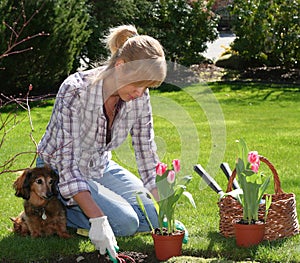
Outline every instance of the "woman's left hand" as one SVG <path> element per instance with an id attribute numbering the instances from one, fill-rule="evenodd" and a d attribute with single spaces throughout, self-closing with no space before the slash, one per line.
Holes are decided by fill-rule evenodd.
<path id="1" fill-rule="evenodd" d="M 150 191 L 151 193 L 154 197 L 156 200 L 157 201 L 159 201 L 159 197 L 157 188 L 154 188 Z"/>

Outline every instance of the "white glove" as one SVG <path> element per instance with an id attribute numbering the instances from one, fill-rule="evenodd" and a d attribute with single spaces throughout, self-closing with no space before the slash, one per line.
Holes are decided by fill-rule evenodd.
<path id="1" fill-rule="evenodd" d="M 107 216 L 101 216 L 103 217 L 91 218 L 89 220 L 90 224 L 91 222 L 91 227 L 89 231 L 89 237 L 92 242 L 95 246 L 97 250 L 99 250 L 101 255 L 105 254 L 107 249 L 112 258 L 116 258 L 117 254 L 115 247 L 117 247 L 117 243 L 113 232 L 109 223 L 107 219 Z"/>

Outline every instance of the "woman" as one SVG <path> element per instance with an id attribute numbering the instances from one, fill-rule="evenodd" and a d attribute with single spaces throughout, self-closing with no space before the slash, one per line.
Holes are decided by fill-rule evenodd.
<path id="1" fill-rule="evenodd" d="M 45 133 L 38 146 L 38 166 L 48 164 L 58 172 L 60 178 L 58 185 L 62 200 L 66 206 L 68 226 L 72 227 L 89 229 L 89 237 L 101 254 L 105 254 L 107 249 L 114 258 L 116 254 L 114 247 L 117 245 L 115 236 L 126 236 L 143 231 L 148 231 L 149 227 L 136 202 L 135 194 L 138 190 L 144 192 L 143 200 L 153 225 L 157 226 L 157 216 L 153 203 L 145 196 L 148 190 L 158 199 L 155 181 L 155 168 L 158 161 L 154 139 L 152 116 L 148 87 L 160 86 L 166 75 L 166 64 L 163 49 L 159 42 L 151 37 L 137 34 L 136 28 L 132 26 L 119 26 L 111 30 L 107 38 L 107 45 L 112 53 L 107 65 L 87 71 L 73 74 L 63 82 L 57 95 L 51 118 Z M 130 133 L 141 180 L 131 173 L 111 160 L 110 151 L 118 147 L 126 138 Z"/>

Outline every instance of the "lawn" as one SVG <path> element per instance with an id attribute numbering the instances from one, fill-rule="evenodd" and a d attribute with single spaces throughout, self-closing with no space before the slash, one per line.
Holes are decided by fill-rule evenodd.
<path id="1" fill-rule="evenodd" d="M 299 175 L 300 165 L 299 159 L 300 139 L 300 87 L 272 84 L 236 83 L 214 83 L 193 85 L 176 92 L 151 91 L 156 138 L 160 159 L 166 163 L 177 157 L 182 163 L 182 174 L 191 174 L 193 178 L 188 190 L 192 192 L 198 208 L 194 210 L 183 197 L 177 209 L 177 219 L 184 223 L 189 232 L 189 243 L 183 246 L 183 256 L 193 256 L 175 262 L 197 262 L 193 257 L 214 258 L 215 262 L 224 260 L 243 261 L 247 260 L 265 262 L 300 262 L 300 236 L 269 242 L 265 241 L 258 246 L 248 249 L 236 247 L 234 238 L 225 238 L 219 234 L 218 228 L 219 220 L 217 201 L 219 196 L 209 188 L 193 170 L 194 164 L 201 163 L 225 191 L 227 184 L 226 178 L 219 168 L 220 162 L 228 162 L 233 168 L 237 153 L 236 140 L 243 136 L 251 150 L 256 150 L 270 160 L 278 171 L 283 191 L 296 193 L 298 215 L 300 211 L 300 179 Z M 61 256 L 93 251 L 94 247 L 87 238 L 77 236 L 68 240 L 62 240 L 56 237 L 34 239 L 19 237 L 9 231 L 12 225 L 9 218 L 18 214 L 22 209 L 22 200 L 15 197 L 11 186 L 17 175 L 13 173 L 2 173 L 0 177 L 0 210 L 0 262 L 49 262 L 45 259 L 58 260 Z M 35 146 L 29 134 L 38 142 L 44 131 L 52 111 L 53 99 L 32 105 L 31 113 L 34 130 L 31 131 L 26 111 L 17 110 L 17 116 L 6 126 L 6 130 L 1 129 L 0 140 L 5 130 L 7 134 L 0 150 L 0 165 L 17 153 L 35 151 Z M 151 236 L 143 233 L 130 237 L 117 239 L 121 250 L 153 253 Z M 131 146 L 129 140 L 113 153 L 114 158 L 133 172 L 137 173 Z M 30 165 L 34 154 L 25 154 L 19 157 L 11 169 L 23 168 Z M 1 117 L 3 121 L 12 108 L 1 108 Z M 272 183 L 267 192 L 273 193 Z M 270 174 L 269 170 L 265 167 L 265 173 Z"/>

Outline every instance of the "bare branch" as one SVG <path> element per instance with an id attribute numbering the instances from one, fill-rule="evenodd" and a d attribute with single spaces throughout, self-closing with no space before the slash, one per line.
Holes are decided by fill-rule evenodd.
<path id="1" fill-rule="evenodd" d="M 38 153 L 37 154 L 38 145 L 33 136 L 32 137 L 32 133 L 30 133 L 30 137 L 35 146 L 36 150 L 35 155 L 30 165 L 31 168 L 35 162 L 35 161 L 37 157 Z"/>
<path id="2" fill-rule="evenodd" d="M 29 47 L 31 48 L 28 48 L 21 50 L 10 52 L 9 52 L 5 54 L 0 55 L 0 59 L 1 59 L 10 55 L 17 54 L 18 54 L 32 50 L 33 50 L 33 47 Z"/>
<path id="3" fill-rule="evenodd" d="M 34 130 L 31 114 L 30 102 L 37 101 L 41 101 L 46 98 L 54 96 L 50 94 L 44 96 L 30 97 L 29 98 L 30 92 L 33 88 L 31 84 L 30 84 L 27 92 L 24 98 L 16 98 L 12 96 L 7 96 L 2 93 L 0 95 L 0 109 L 11 104 L 15 104 L 16 108 L 8 113 L 5 117 L 0 113 L 0 129 L 2 136 L 0 139 L 0 150 L 4 143 L 9 132 L 10 132 L 19 124 L 26 118 L 26 116 L 18 120 L 15 112 L 19 107 L 27 112 L 31 129 L 30 138 L 35 147 L 35 151 L 26 151 L 17 153 L 7 160 L 0 166 L 0 174 L 11 172 L 15 172 L 24 170 L 24 168 L 16 169 L 11 169 L 18 159 L 25 155 L 34 154 L 34 157 L 30 164 L 30 167 L 33 166 L 37 156 L 37 144 L 34 138 L 32 133 Z M 21 44 L 25 42 L 29 41 L 37 37 L 44 36 L 49 36 L 50 34 L 42 32 L 29 36 L 19 39 L 25 27 L 30 23 L 34 16 L 38 14 L 45 4 L 46 1 L 41 5 L 39 9 L 34 12 L 28 20 L 25 11 L 24 1 L 21 2 L 22 9 L 21 13 L 15 22 L 11 25 L 5 22 L 2 23 L 11 31 L 11 33 L 7 49 L 3 54 L 0 54 L 0 59 L 15 54 L 19 54 L 33 49 L 33 47 L 26 48 L 18 50 L 13 50 Z M 17 28 L 18 23 L 23 17 L 23 24 L 19 30 Z"/>
<path id="4" fill-rule="evenodd" d="M 27 109 L 29 120 L 30 126 L 32 131 L 34 131 L 34 128 L 32 122 L 31 113 L 30 106 L 28 100 L 29 94 L 33 87 L 32 88 L 32 84 L 30 84 L 28 90 L 26 97 L 26 101 Z M 31 135 L 32 137 L 32 134 Z"/>
<path id="5" fill-rule="evenodd" d="M 3 22 L 3 23 L 6 27 L 10 29 L 11 31 L 15 36 L 17 38 L 19 37 L 18 33 L 15 31 L 16 30 L 4 21 Z M 10 47 L 11 44 L 11 40 L 9 45 Z M 16 24 L 16 22 L 13 23 Z"/>
<path id="6" fill-rule="evenodd" d="M 24 20 L 25 21 L 26 21 L 26 17 L 25 10 L 24 1 L 21 1 L 22 11 L 22 16 Z"/>
<path id="7" fill-rule="evenodd" d="M 1 58 L 6 57 L 13 54 L 17 54 L 25 52 L 31 50 L 33 50 L 33 47 L 30 47 L 25 49 L 14 51 L 12 51 L 12 49 L 21 44 L 28 41 L 33 39 L 37 37 L 44 36 L 48 36 L 51 34 L 42 32 L 31 36 L 29 36 L 23 39 L 18 42 L 15 43 L 9 47 L 8 48 L 4 53 L 0 55 L 0 59 L 3 59 Z"/>
<path id="8" fill-rule="evenodd" d="M 26 22 L 24 25 L 25 28 L 31 21 L 34 17 L 34 16 L 38 14 L 44 6 L 46 2 L 45 0 L 40 7 L 39 9 L 35 10 L 35 11 L 32 15 Z M 25 10 L 24 7 L 23 9 Z"/>
<path id="9" fill-rule="evenodd" d="M 0 166 L 0 169 L 4 168 L 0 172 L 0 174 L 11 172 L 15 172 L 24 170 L 24 168 L 17 169 L 15 170 L 9 168 L 16 162 L 17 157 L 24 155 L 31 154 L 35 154 L 34 159 L 32 163 L 33 164 L 36 158 L 37 153 L 35 152 L 37 151 L 29 151 L 25 152 L 22 152 L 15 155 L 10 159 L 5 162 L 4 164 Z"/>
<path id="10" fill-rule="evenodd" d="M 4 53 L 0 55 L 0 59 L 1 59 L 10 55 L 23 53 L 24 52 L 29 51 L 33 49 L 33 47 L 26 48 L 19 50 L 13 51 L 13 49 L 23 43 L 31 40 L 37 37 L 45 36 L 49 36 L 51 34 L 43 32 L 42 32 L 35 34 L 31 36 L 28 36 L 20 40 L 19 39 L 20 36 L 26 27 L 34 17 L 38 14 L 45 4 L 45 0 L 39 8 L 39 9 L 35 10 L 29 19 L 27 20 L 25 12 L 24 2 L 22 0 L 21 4 L 22 8 L 21 14 L 22 13 L 23 20 L 23 24 L 20 30 L 16 30 L 16 27 L 18 23 L 19 18 L 12 24 L 15 26 L 10 26 L 9 24 L 4 21 L 3 22 L 4 25 L 12 32 L 11 34 L 9 43 L 7 49 Z"/>

